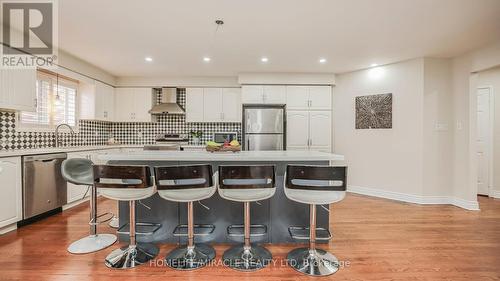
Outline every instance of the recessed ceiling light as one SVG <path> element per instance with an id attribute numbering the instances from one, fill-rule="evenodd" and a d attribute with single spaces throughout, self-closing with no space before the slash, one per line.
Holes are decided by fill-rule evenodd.
<path id="1" fill-rule="evenodd" d="M 145 57 L 145 61 L 148 62 L 152 62 L 153 60 L 153 58 L 148 56 L 149 57 Z"/>
<path id="2" fill-rule="evenodd" d="M 205 62 L 210 62 L 211 60 L 211 58 L 209 57 L 204 57 L 203 60 Z"/>
<path id="3" fill-rule="evenodd" d="M 373 67 L 377 67 L 379 65 L 375 63 L 374 63 L 369 66 Z"/>
<path id="4" fill-rule="evenodd" d="M 320 61 L 318 62 L 323 64 L 327 62 L 328 61 L 324 58 L 320 58 L 319 60 Z"/>
<path id="5" fill-rule="evenodd" d="M 262 57 L 261 59 L 262 60 L 260 61 L 265 63 L 269 61 L 270 60 L 266 57 Z"/>

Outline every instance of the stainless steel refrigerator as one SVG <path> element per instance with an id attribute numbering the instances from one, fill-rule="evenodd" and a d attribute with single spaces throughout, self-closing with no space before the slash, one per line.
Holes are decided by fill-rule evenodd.
<path id="1" fill-rule="evenodd" d="M 244 150 L 262 151 L 263 150 L 286 150 L 286 124 L 285 105 L 243 105 L 243 140 Z"/>

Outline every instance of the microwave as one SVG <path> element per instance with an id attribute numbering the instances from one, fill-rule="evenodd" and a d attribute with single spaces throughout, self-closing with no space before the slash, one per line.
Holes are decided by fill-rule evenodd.
<path id="1" fill-rule="evenodd" d="M 233 140 L 237 140 L 238 135 L 237 132 L 215 132 L 213 135 L 213 141 L 217 143 L 223 143 L 227 140 L 229 142 L 231 142 Z"/>

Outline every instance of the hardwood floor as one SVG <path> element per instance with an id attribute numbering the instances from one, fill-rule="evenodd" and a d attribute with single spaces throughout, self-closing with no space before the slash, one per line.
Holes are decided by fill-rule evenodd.
<path id="1" fill-rule="evenodd" d="M 330 244 L 324 246 L 346 264 L 338 273 L 322 279 L 349 280 L 500 280 L 500 200 L 479 197 L 481 212 L 468 211 L 452 206 L 423 206 L 349 194 L 346 199 L 333 207 L 331 227 L 334 233 L 334 239 Z M 315 279 L 300 274 L 281 264 L 287 253 L 298 245 L 267 245 L 277 261 L 276 264 L 257 272 L 242 273 L 220 266 L 209 267 L 189 272 L 175 271 L 167 267 L 146 265 L 130 270 L 113 270 L 106 268 L 103 262 L 105 256 L 117 245 L 93 254 L 83 255 L 71 255 L 65 250 L 68 244 L 87 234 L 88 209 L 85 204 L 0 237 L 0 280 L 87 280 L 91 279 L 142 280 L 236 280 L 300 280 Z M 101 199 L 101 210 L 116 208 L 116 202 Z M 160 259 L 175 245 L 161 245 Z M 228 245 L 216 245 L 217 258 L 219 258 Z M 106 226 L 100 226 L 100 232 L 113 232 Z"/>

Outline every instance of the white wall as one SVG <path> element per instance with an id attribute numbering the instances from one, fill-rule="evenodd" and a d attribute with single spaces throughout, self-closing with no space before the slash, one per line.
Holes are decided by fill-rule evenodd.
<path id="1" fill-rule="evenodd" d="M 85 80 L 90 80 L 94 79 L 113 86 L 116 84 L 116 77 L 103 70 L 98 67 L 71 55 L 59 49 L 59 57 L 57 62 L 60 67 L 55 71 L 59 73 L 81 81 L 90 82 Z"/>
<path id="2" fill-rule="evenodd" d="M 450 196 L 453 194 L 452 189 L 452 173 L 453 171 L 451 163 L 453 160 L 452 149 L 453 137 L 452 139 L 453 123 L 451 81 L 451 63 L 449 59 L 444 59 L 424 58 L 424 85 L 423 139 L 423 196 Z"/>
<path id="3" fill-rule="evenodd" d="M 477 86 L 487 86 L 492 88 L 494 99 L 494 121 L 493 144 L 493 189 L 496 193 L 500 194 L 500 66 L 492 69 L 484 71 L 478 73 L 477 82 Z"/>
<path id="4" fill-rule="evenodd" d="M 334 143 L 334 152 L 345 155 L 349 171 L 348 182 L 350 186 L 374 189 L 412 195 L 421 195 L 423 183 L 423 125 L 424 59 L 416 59 L 385 66 L 342 74 L 336 76 L 334 123 L 335 138 Z M 393 129 L 355 130 L 355 96 L 378 94 L 393 93 Z"/>
<path id="5" fill-rule="evenodd" d="M 500 65 L 500 41 L 484 48 L 467 53 L 457 57 L 452 60 L 453 118 L 455 122 L 453 137 L 453 153 L 454 157 L 453 162 L 453 180 L 454 196 L 464 200 L 476 200 L 477 192 L 477 164 L 475 144 L 476 117 L 473 111 L 471 115 L 470 109 L 476 109 L 476 99 L 475 94 L 477 86 L 477 75 L 471 75 L 471 73 L 488 69 Z"/>

